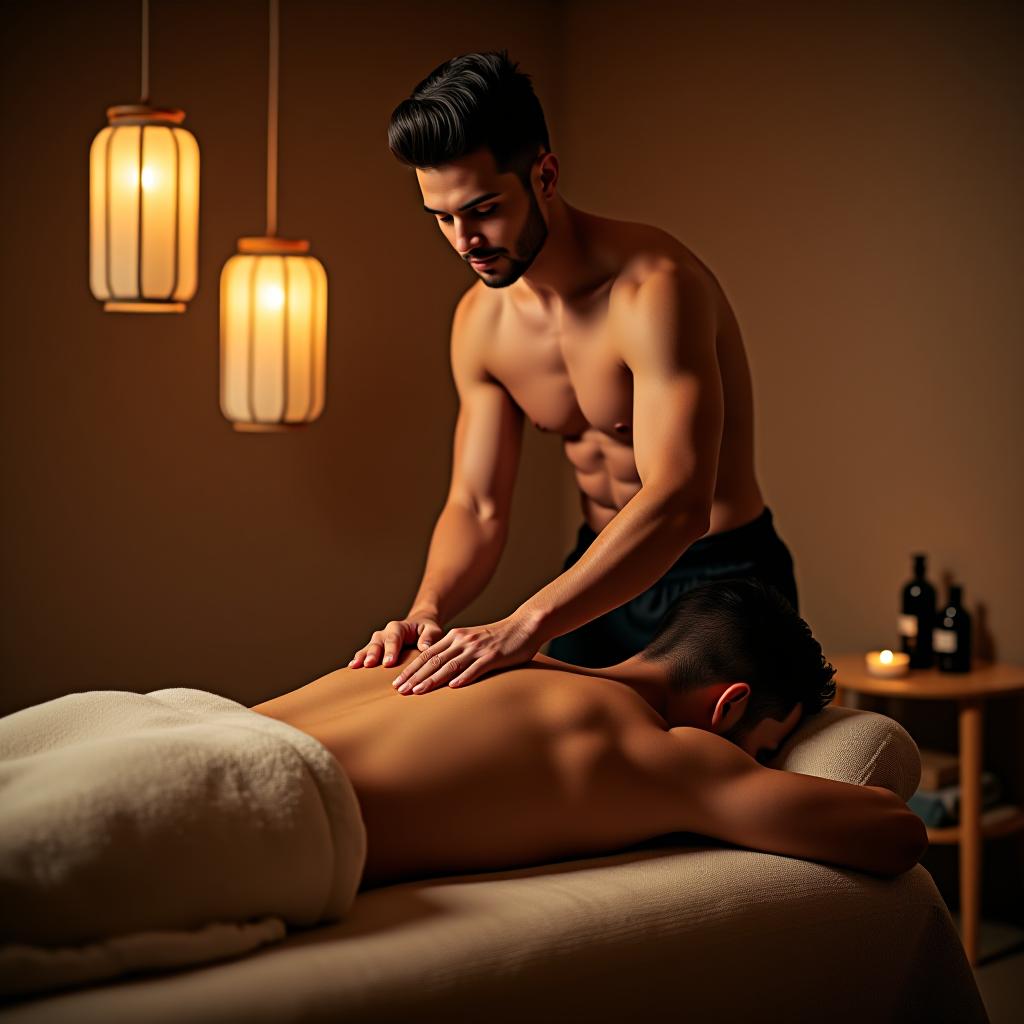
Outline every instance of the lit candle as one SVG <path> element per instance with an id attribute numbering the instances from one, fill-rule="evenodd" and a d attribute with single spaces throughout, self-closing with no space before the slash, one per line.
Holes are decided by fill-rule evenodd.
<path id="1" fill-rule="evenodd" d="M 869 674 L 883 678 L 896 678 L 906 675 L 909 670 L 909 654 L 900 652 L 894 652 L 888 649 L 878 651 L 870 651 L 865 656 L 866 667 Z"/>

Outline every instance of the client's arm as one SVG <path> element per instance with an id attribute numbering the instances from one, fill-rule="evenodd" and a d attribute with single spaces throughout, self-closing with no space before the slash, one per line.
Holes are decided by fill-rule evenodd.
<path id="1" fill-rule="evenodd" d="M 927 832 L 922 822 L 895 793 L 880 787 L 862 786 L 764 767 L 737 746 L 714 733 L 683 726 L 665 732 L 665 742 L 654 742 L 630 752 L 630 760 L 678 806 L 676 830 L 695 832 L 754 849 L 832 863 L 883 875 L 897 875 L 914 866 L 927 848 Z"/>

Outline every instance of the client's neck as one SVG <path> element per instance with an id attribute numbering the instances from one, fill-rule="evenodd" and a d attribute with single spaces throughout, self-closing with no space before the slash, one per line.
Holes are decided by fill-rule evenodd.
<path id="1" fill-rule="evenodd" d="M 534 660 L 535 664 L 573 673 L 607 679 L 630 687 L 667 721 L 676 726 L 688 725 L 710 729 L 716 701 L 729 684 L 725 682 L 708 684 L 670 695 L 668 665 L 663 662 L 643 659 L 641 652 L 619 663 L 605 667 L 583 667 L 553 659 L 545 655 L 537 655 Z"/>
<path id="2" fill-rule="evenodd" d="M 671 725 L 711 729 L 717 701 L 730 684 L 726 682 L 711 683 L 670 694 L 668 665 L 664 662 L 645 660 L 638 654 L 615 665 L 599 668 L 586 668 L 581 671 L 628 685 Z"/>
<path id="3" fill-rule="evenodd" d="M 617 664 L 600 668 L 590 668 L 583 670 L 588 674 L 595 675 L 625 684 L 633 689 L 661 715 L 667 718 L 668 702 L 668 669 L 666 665 L 659 662 L 645 660 L 638 654 Z"/>

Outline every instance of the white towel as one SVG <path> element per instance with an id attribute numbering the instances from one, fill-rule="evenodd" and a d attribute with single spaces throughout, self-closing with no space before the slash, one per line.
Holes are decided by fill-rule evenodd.
<path id="1" fill-rule="evenodd" d="M 331 753 L 314 737 L 226 698 L 195 689 L 173 688 L 150 692 L 92 691 L 67 695 L 0 718 L 0 993 L 10 996 L 44 991 L 140 970 L 173 967 L 236 955 L 282 937 L 287 926 L 305 927 L 339 919 L 351 906 L 362 874 L 367 839 L 354 790 Z"/>

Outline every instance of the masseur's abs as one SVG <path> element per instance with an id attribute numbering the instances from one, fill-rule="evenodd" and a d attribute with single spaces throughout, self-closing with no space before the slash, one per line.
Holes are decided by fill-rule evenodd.
<path id="1" fill-rule="evenodd" d="M 398 667 L 335 671 L 299 689 L 253 708 L 314 735 L 336 756 L 357 791 L 368 833 L 367 883 L 413 875 L 515 866 L 625 846 L 673 828 L 658 809 L 639 800 L 622 762 L 629 735 L 649 735 L 652 725 L 664 729 L 666 723 L 633 691 L 621 684 L 540 668 L 519 668 L 460 690 L 443 688 L 424 696 L 402 697 L 389 685 Z M 418 653 L 410 649 L 401 660 L 406 664 Z"/>

